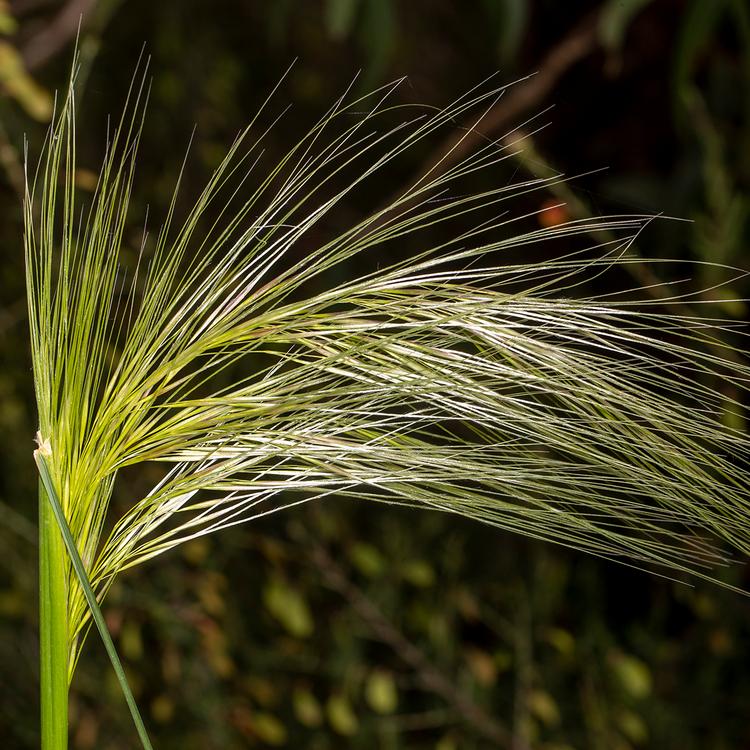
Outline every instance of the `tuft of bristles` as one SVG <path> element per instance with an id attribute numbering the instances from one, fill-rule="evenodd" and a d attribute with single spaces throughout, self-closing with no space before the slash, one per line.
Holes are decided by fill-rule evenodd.
<path id="1" fill-rule="evenodd" d="M 256 120 L 237 138 L 181 227 L 174 226 L 176 196 L 153 247 L 143 245 L 137 271 L 125 285 L 121 261 L 147 90 L 138 77 L 110 142 L 90 207 L 82 213 L 76 189 L 74 89 L 72 84 L 52 126 L 36 176 L 27 181 L 25 238 L 31 339 L 40 435 L 66 518 L 100 600 L 118 574 L 193 538 L 289 507 L 333 495 L 441 510 L 633 565 L 708 576 L 729 550 L 749 552 L 748 436 L 716 419 L 728 402 L 716 382 L 731 383 L 737 400 L 746 395 L 750 371 L 729 343 L 720 321 L 670 315 L 657 306 L 575 295 L 585 279 L 631 261 L 627 249 L 652 216 L 618 216 L 517 233 L 506 203 L 514 196 L 547 187 L 549 180 L 525 180 L 473 194 L 457 194 L 452 187 L 496 166 L 524 145 L 490 142 L 453 167 L 434 166 L 385 205 L 325 242 L 318 229 L 332 209 L 407 150 L 490 106 L 503 90 L 473 90 L 443 110 L 409 109 L 398 125 L 387 124 L 398 109 L 389 103 L 397 83 L 353 102 L 343 96 L 277 164 L 257 178 L 264 135 Z M 439 231 L 443 239 L 408 259 L 309 294 L 309 282 L 353 260 Z M 165 463 L 164 478 L 102 533 L 118 471 L 145 462 Z M 602 241 L 552 261 L 509 263 L 508 255 L 550 241 L 593 237 Z M 91 616 L 72 571 L 68 572 L 71 675 Z"/>

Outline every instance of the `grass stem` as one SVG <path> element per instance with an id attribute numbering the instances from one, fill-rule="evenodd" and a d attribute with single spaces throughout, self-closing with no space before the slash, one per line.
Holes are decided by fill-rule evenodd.
<path id="1" fill-rule="evenodd" d="M 40 665 L 42 750 L 68 750 L 68 677 L 67 590 L 65 564 L 65 547 L 42 481 L 39 484 L 39 571 Z"/>
<path id="2" fill-rule="evenodd" d="M 63 553 L 67 550 L 75 574 L 82 589 L 92 617 L 101 637 L 129 709 L 144 750 L 153 750 L 146 730 L 123 668 L 79 553 L 77 549 L 54 486 L 48 465 L 40 450 L 36 450 L 34 456 L 45 492 L 48 507 L 51 511 L 51 522 L 57 524 L 58 534 L 58 541 Z M 50 749 L 65 748 L 67 745 L 50 745 Z M 67 661 L 65 665 L 66 685 L 67 692 Z M 67 643 L 65 643 L 65 653 L 67 656 Z M 42 750 L 49 750 L 45 745 Z M 67 611 L 65 617 L 67 622 Z"/>

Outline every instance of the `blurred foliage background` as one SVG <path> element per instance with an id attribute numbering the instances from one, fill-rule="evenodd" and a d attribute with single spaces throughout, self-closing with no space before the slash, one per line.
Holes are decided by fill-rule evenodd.
<path id="1" fill-rule="evenodd" d="M 193 127 L 198 127 L 182 195 L 193 199 L 230 142 L 294 59 L 274 106 L 294 105 L 271 133 L 269 152 L 287 147 L 352 81 L 359 92 L 408 74 L 396 98 L 443 105 L 492 74 L 505 83 L 536 74 L 510 89 L 481 126 L 487 137 L 499 138 L 538 114 L 525 130 L 537 130 L 522 159 L 490 178 L 496 184 L 517 172 L 583 174 L 543 199 L 567 206 L 543 215 L 554 221 L 600 213 L 655 212 L 692 220 L 653 223 L 638 241 L 642 256 L 725 263 L 750 270 L 748 203 L 750 167 L 750 8 L 744 0 L 325 0 L 67 0 L 0 0 L 0 506 L 0 744 L 6 749 L 38 747 L 38 677 L 36 635 L 36 479 L 31 456 L 35 421 L 26 337 L 20 202 L 26 134 L 33 164 L 52 113 L 54 91 L 65 85 L 80 15 L 80 152 L 79 187 L 90 191 L 106 138 L 107 114 L 117 114 L 142 46 L 152 57 L 153 88 L 133 206 L 131 248 L 136 253 L 147 206 L 151 217 L 162 216 Z M 106 601 L 105 612 L 160 750 L 257 747 L 574 750 L 712 750 L 750 748 L 750 601 L 712 585 L 687 586 L 442 516 L 330 501 L 200 540 L 123 578 Z M 136 739 L 101 646 L 90 638 L 73 684 L 71 703 L 73 748 L 133 748 Z M 413 154 L 369 189 L 376 205 L 440 151 Z M 746 323 L 747 308 L 727 298 L 748 296 L 748 285 L 739 280 L 709 312 Z M 750 589 L 750 567 L 741 561 L 722 574 L 728 582 Z M 716 272 L 706 265 L 681 290 L 711 286 Z M 343 224 L 368 207 L 349 205 L 335 216 Z M 652 271 L 644 265 L 631 282 L 647 282 Z M 118 503 L 128 503 L 127 485 L 118 491 Z M 526 208 L 540 209 L 538 193 Z M 129 477 L 130 488 L 147 478 Z"/>

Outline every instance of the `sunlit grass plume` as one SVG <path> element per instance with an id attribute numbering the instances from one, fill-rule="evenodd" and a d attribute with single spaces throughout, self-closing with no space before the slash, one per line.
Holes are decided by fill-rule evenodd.
<path id="1" fill-rule="evenodd" d="M 717 421 L 728 397 L 715 388 L 728 381 L 741 399 L 750 374 L 716 321 L 671 315 L 657 305 L 586 296 L 586 279 L 634 261 L 627 248 L 651 217 L 612 217 L 539 229 L 511 213 L 511 199 L 536 190 L 543 196 L 548 180 L 520 179 L 478 192 L 465 192 L 480 173 L 512 174 L 502 165 L 523 142 L 502 146 L 489 141 L 458 164 L 435 166 L 348 227 L 331 232 L 337 208 L 407 151 L 421 148 L 437 134 L 480 116 L 502 92 L 483 85 L 441 110 L 391 105 L 397 83 L 360 100 L 344 95 L 278 162 L 269 166 L 263 154 L 264 131 L 257 116 L 237 139 L 184 220 L 179 222 L 176 196 L 157 235 L 143 242 L 136 267 L 121 264 L 135 218 L 129 212 L 147 89 L 136 79 L 120 123 L 110 137 L 95 193 L 83 204 L 74 184 L 77 166 L 73 85 L 61 103 L 36 174 L 30 174 L 25 204 L 25 243 L 33 368 L 39 416 L 39 437 L 69 528 L 100 600 L 120 573 L 194 538 L 288 507 L 333 496 L 438 509 L 641 567 L 709 575 L 728 549 L 748 551 L 747 435 Z M 119 471 L 147 462 L 161 462 L 164 478 L 112 520 L 107 514 Z M 68 561 L 66 567 L 68 673 L 72 674 L 91 614 Z M 552 240 L 568 254 L 525 263 L 518 257 Z M 417 251 L 396 262 L 402 243 Z M 361 263 L 364 275 L 340 281 Z"/>

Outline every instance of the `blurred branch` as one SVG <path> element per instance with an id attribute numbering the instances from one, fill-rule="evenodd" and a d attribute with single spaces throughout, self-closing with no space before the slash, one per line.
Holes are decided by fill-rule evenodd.
<path id="1" fill-rule="evenodd" d="M 8 182 L 15 192 L 19 199 L 19 201 L 23 201 L 25 190 L 25 178 L 23 165 L 18 151 L 12 143 L 5 128 L 4 124 L 0 120 L 0 166 L 6 174 Z"/>
<path id="2" fill-rule="evenodd" d="M 36 547 L 38 543 L 37 532 L 37 528 L 34 524 L 3 501 L 0 499 L 0 524 L 8 528 L 18 536 Z"/>
<path id="3" fill-rule="evenodd" d="M 585 663 L 587 667 L 579 689 L 579 698 L 582 715 L 590 747 L 594 750 L 606 750 L 610 747 L 609 740 L 609 734 L 604 703 L 604 692 L 597 683 L 597 667 L 595 659 Z"/>
<path id="4" fill-rule="evenodd" d="M 55 5 L 57 0 L 11 0 L 11 4 L 13 15 L 17 17 L 30 13 L 35 12 L 42 8 Z"/>
<path id="5" fill-rule="evenodd" d="M 441 708 L 410 714 L 396 714 L 378 719 L 382 724 L 392 726 L 398 726 L 398 731 L 405 732 L 413 732 L 438 729 L 446 726 L 455 722 L 455 714 L 452 710 Z"/>
<path id="6" fill-rule="evenodd" d="M 516 657 L 516 675 L 514 695 L 514 708 L 512 750 L 531 750 L 531 719 L 529 703 L 529 697 L 532 689 L 533 673 L 533 646 L 531 637 L 532 627 L 532 617 L 528 593 L 523 586 L 517 601 L 517 613 L 514 628 L 514 649 Z"/>
<path id="7" fill-rule="evenodd" d="M 442 698 L 482 735 L 501 747 L 509 747 L 511 739 L 509 731 L 457 688 L 455 682 L 434 666 L 425 654 L 400 631 L 394 625 L 362 590 L 348 578 L 345 572 L 332 558 L 324 547 L 310 535 L 297 526 L 296 535 L 304 538 L 311 551 L 311 557 L 329 587 L 341 594 L 353 609 L 368 626 L 377 639 L 390 646 L 413 671 L 422 687 Z"/>
<path id="8" fill-rule="evenodd" d="M 422 173 L 430 172 L 437 177 L 462 160 L 489 137 L 511 124 L 518 122 L 522 114 L 539 105 L 552 90 L 560 78 L 576 63 L 596 50 L 598 46 L 598 29 L 599 11 L 586 16 L 571 32 L 552 48 L 542 61 L 536 74 L 521 84 L 509 88 L 502 98 L 481 120 L 482 131 L 477 130 L 475 121 L 448 136 L 423 166 Z"/>
<path id="9" fill-rule="evenodd" d="M 456 128 L 428 157 L 417 172 L 417 182 L 429 174 L 432 179 L 439 177 L 468 156 L 480 145 L 485 144 L 510 124 L 517 123 L 524 112 L 538 105 L 549 93 L 560 78 L 577 62 L 593 52 L 598 47 L 598 32 L 599 10 L 587 15 L 572 31 L 550 50 L 542 61 L 536 74 L 523 81 L 506 89 L 497 104 L 483 115 L 480 122 L 473 119 Z M 387 212 L 369 227 L 386 223 L 389 217 Z M 400 197 L 404 192 L 400 189 L 395 196 Z M 410 203 L 401 204 L 402 209 Z"/>
<path id="10" fill-rule="evenodd" d="M 96 0 L 96 7 L 89 17 L 86 32 L 81 38 L 80 45 L 79 69 L 76 81 L 79 105 L 83 98 L 86 88 L 95 60 L 99 53 L 102 41 L 102 34 L 116 12 L 123 3 L 123 0 Z"/>
<path id="11" fill-rule="evenodd" d="M 54 18 L 37 33 L 28 40 L 21 50 L 22 56 L 27 70 L 34 70 L 40 67 L 59 52 L 76 36 L 83 17 L 96 5 L 96 0 L 69 0 Z"/>

